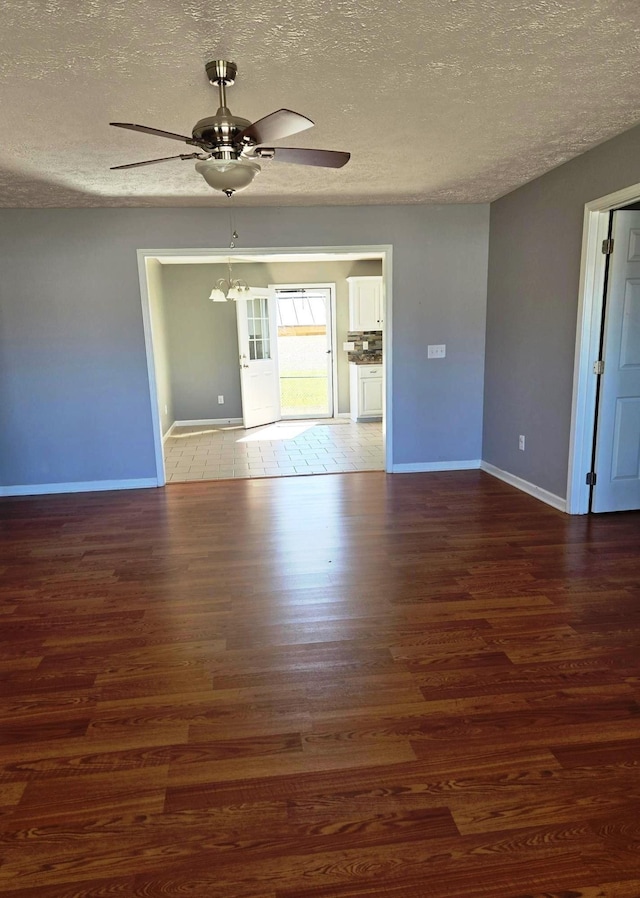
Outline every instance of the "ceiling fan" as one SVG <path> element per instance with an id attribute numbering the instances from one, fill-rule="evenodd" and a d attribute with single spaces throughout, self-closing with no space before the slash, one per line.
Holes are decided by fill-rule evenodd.
<path id="1" fill-rule="evenodd" d="M 192 137 L 132 123 L 110 122 L 112 126 L 180 141 L 199 149 L 195 152 L 115 166 L 111 170 L 126 169 L 177 159 L 186 160 L 197 159 L 195 167 L 209 185 L 231 197 L 234 193 L 247 187 L 261 170 L 258 160 L 271 159 L 276 161 L 332 168 L 342 167 L 349 161 L 350 153 L 306 148 L 272 147 L 266 145 L 310 128 L 314 123 L 309 118 L 288 109 L 280 109 L 252 123 L 245 119 L 232 115 L 226 104 L 226 88 L 234 83 L 237 72 L 236 63 L 222 60 L 213 60 L 205 65 L 210 84 L 217 85 L 219 92 L 219 107 L 215 115 L 199 120 L 192 129 Z"/>

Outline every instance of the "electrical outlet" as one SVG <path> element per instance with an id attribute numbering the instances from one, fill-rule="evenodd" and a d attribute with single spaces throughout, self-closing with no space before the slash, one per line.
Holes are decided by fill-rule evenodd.
<path id="1" fill-rule="evenodd" d="M 224 404 L 224 396 L 222 395 L 218 395 L 218 404 Z"/>
<path id="2" fill-rule="evenodd" d="M 446 344 L 440 344 L 438 345 L 428 345 L 427 349 L 428 351 L 427 355 L 428 359 L 443 358 L 446 356 Z"/>
<path id="3" fill-rule="evenodd" d="M 519 435 L 519 450 L 524 451 L 525 449 L 525 435 Z"/>

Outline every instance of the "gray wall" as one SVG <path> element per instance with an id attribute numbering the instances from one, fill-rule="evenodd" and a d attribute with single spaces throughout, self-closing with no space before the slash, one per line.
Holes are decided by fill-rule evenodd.
<path id="1" fill-rule="evenodd" d="M 140 303 L 136 298 L 137 262 L 133 248 L 144 235 L 144 224 L 107 212 L 3 210 L 0 221 L 0 486 L 147 478 L 155 476 L 154 448 L 150 440 L 150 408 Z"/>
<path id="2" fill-rule="evenodd" d="M 161 265 L 164 290 L 168 340 L 169 370 L 173 396 L 173 420 L 198 420 L 216 418 L 242 418 L 236 318 L 236 309 L 234 303 L 212 303 L 208 298 L 217 278 L 221 276 L 217 266 L 205 264 L 172 265 Z M 218 405 L 217 396 L 224 395 L 224 405 Z"/>
<path id="3" fill-rule="evenodd" d="M 584 203 L 640 182 L 640 126 L 569 162 L 491 204 L 488 292 L 483 459 L 559 496 L 566 497 L 570 425 Z M 526 452 L 518 451 L 518 434 L 526 435 Z"/>
<path id="4" fill-rule="evenodd" d="M 149 259 L 147 263 L 147 272 L 153 337 L 155 373 L 159 412 L 163 436 L 168 431 L 174 421 L 173 400 L 173 393 L 170 374 L 168 342 L 165 307 L 167 302 L 162 278 L 162 266 L 157 260 Z"/>
<path id="5" fill-rule="evenodd" d="M 14 485 L 155 477 L 156 473 L 136 253 L 136 249 L 223 247 L 229 242 L 227 209 L 128 209 L 2 210 L 0 220 L 0 485 Z M 393 434 L 395 463 L 422 463 L 480 458 L 481 441 L 488 221 L 488 206 L 413 206 L 237 208 L 236 216 L 240 248 L 393 244 Z M 427 362 L 425 342 L 447 343 L 447 359 Z"/>

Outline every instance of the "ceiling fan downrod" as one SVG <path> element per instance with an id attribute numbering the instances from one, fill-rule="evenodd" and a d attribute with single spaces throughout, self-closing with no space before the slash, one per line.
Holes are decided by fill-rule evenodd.
<path id="1" fill-rule="evenodd" d="M 236 63 L 224 60 L 215 60 L 208 62 L 205 66 L 206 72 L 211 84 L 218 86 L 220 107 L 218 113 L 230 113 L 226 104 L 226 87 L 234 84 L 237 73 L 237 67 Z"/>

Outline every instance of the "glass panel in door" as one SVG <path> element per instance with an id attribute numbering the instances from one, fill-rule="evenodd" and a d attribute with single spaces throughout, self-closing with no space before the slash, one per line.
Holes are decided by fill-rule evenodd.
<path id="1" fill-rule="evenodd" d="M 254 298 L 247 300 L 247 319 L 249 339 L 249 360 L 262 360 L 271 358 L 268 302 L 267 298 Z"/>

